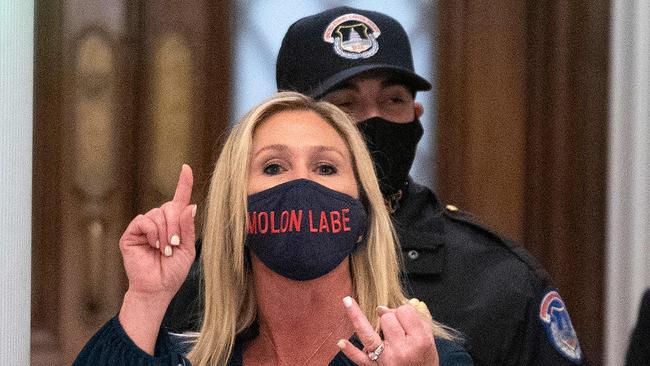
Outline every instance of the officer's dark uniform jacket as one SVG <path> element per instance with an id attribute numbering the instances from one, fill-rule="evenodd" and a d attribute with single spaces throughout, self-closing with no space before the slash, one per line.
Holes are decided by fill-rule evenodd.
<path id="1" fill-rule="evenodd" d="M 403 251 L 406 273 L 405 286 L 410 295 L 418 298 L 427 304 L 434 319 L 461 332 L 466 340 L 465 347 L 473 358 L 476 365 L 566 365 L 581 364 L 580 360 L 572 361 L 549 340 L 548 333 L 540 318 L 540 305 L 547 294 L 553 290 L 550 286 L 548 274 L 523 248 L 507 240 L 478 224 L 453 206 L 443 207 L 430 189 L 410 182 L 408 193 L 393 217 Z"/>
<path id="2" fill-rule="evenodd" d="M 583 364 L 580 350 L 566 311 L 557 306 L 547 306 L 550 322 L 546 327 L 542 319 L 541 303 L 563 304 L 550 285 L 547 273 L 524 249 L 481 226 L 453 206 L 443 207 L 432 191 L 423 186 L 410 182 L 393 217 L 403 254 L 405 275 L 402 280 L 409 295 L 425 302 L 436 320 L 460 332 L 465 341 L 464 346 L 474 360 L 474 365 L 566 365 Z M 199 271 L 193 270 L 170 307 L 165 322 L 169 328 L 179 330 L 196 329 L 199 317 L 196 284 Z"/>

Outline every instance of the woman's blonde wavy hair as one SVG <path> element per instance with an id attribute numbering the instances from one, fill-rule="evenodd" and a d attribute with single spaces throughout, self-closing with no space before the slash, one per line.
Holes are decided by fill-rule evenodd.
<path id="1" fill-rule="evenodd" d="M 352 121 L 346 114 L 332 104 L 315 100 L 294 92 L 282 92 L 273 96 L 252 109 L 232 130 L 224 145 L 213 173 L 207 201 L 202 250 L 203 291 L 205 305 L 201 328 L 193 341 L 194 345 L 188 357 L 195 366 L 226 365 L 233 349 L 236 335 L 250 326 L 255 321 L 257 314 L 256 300 L 253 288 L 251 268 L 244 245 L 246 226 L 248 175 L 254 131 L 263 121 L 282 111 L 306 110 L 315 112 L 339 133 L 350 151 L 360 193 L 367 205 L 368 217 L 368 232 L 366 245 L 356 250 L 351 256 L 351 270 L 354 295 L 366 317 L 378 328 L 375 310 L 378 305 L 397 307 L 406 302 L 400 283 L 399 251 L 394 230 L 376 179 L 372 161 L 362 137 Z M 434 335 L 449 338 L 449 333 L 441 326 L 433 322 Z"/>

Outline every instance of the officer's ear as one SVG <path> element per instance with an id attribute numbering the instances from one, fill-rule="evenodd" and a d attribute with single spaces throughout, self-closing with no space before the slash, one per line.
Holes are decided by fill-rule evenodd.
<path id="1" fill-rule="evenodd" d="M 422 104 L 422 103 L 416 101 L 415 103 L 414 101 L 414 109 L 415 117 L 419 119 L 423 114 L 424 112 L 424 108 Z"/>

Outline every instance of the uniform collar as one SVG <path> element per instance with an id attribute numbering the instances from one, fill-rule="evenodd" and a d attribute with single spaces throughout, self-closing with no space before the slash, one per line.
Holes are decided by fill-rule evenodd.
<path id="1" fill-rule="evenodd" d="M 425 247 L 430 247 L 434 242 L 436 246 L 443 244 L 444 230 L 443 207 L 434 193 L 428 188 L 414 182 L 409 178 L 408 183 L 405 187 L 403 195 L 400 200 L 397 209 L 393 215 L 396 225 L 400 226 L 400 231 L 417 234 L 425 234 L 425 240 L 415 240 L 419 242 L 426 241 Z"/>
<path id="2" fill-rule="evenodd" d="M 399 241 L 405 255 L 406 267 L 407 272 L 414 274 L 433 275 L 443 271 L 445 260 L 445 251 L 444 242 L 445 232 L 443 208 L 436 196 L 430 189 L 414 182 L 409 178 L 405 193 L 401 200 L 398 208 L 393 215 L 395 225 Z M 413 256 L 418 256 L 414 261 Z"/>

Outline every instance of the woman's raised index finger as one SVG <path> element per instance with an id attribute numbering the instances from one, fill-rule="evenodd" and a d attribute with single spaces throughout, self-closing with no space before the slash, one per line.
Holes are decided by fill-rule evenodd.
<path id="1" fill-rule="evenodd" d="M 193 181 L 193 176 L 191 167 L 187 164 L 183 164 L 179 177 L 178 183 L 174 195 L 173 202 L 179 203 L 183 205 L 183 207 L 189 205 L 191 197 Z"/>

